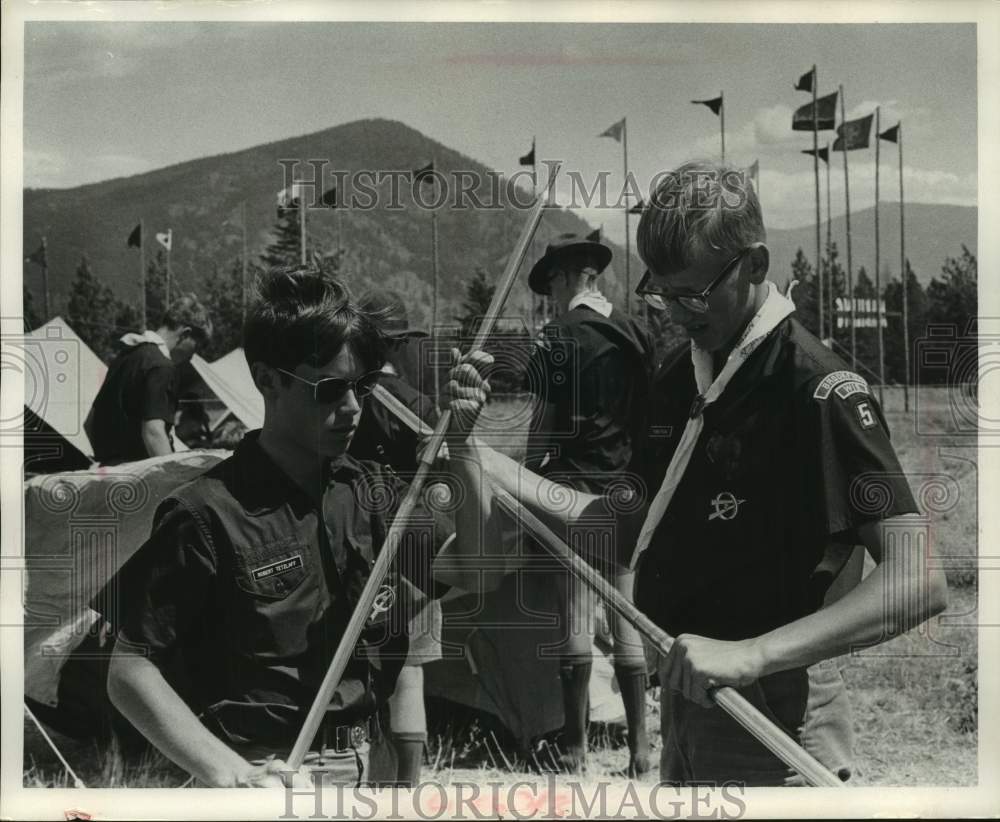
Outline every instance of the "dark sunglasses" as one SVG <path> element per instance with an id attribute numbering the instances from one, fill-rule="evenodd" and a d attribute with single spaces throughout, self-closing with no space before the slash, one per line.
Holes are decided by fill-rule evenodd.
<path id="1" fill-rule="evenodd" d="M 337 377 L 326 377 L 316 381 L 308 380 L 282 368 L 277 368 L 278 371 L 313 387 L 313 398 L 317 403 L 326 404 L 340 402 L 352 389 L 357 399 L 362 399 L 370 394 L 378 382 L 381 372 L 375 371 L 367 373 L 354 380 L 349 380 Z"/>
<path id="2" fill-rule="evenodd" d="M 702 314 L 709 310 L 708 300 L 715 289 L 735 270 L 751 247 L 746 247 L 724 265 L 718 276 L 700 293 L 688 295 L 671 295 L 659 288 L 650 286 L 651 272 L 647 270 L 635 290 L 636 294 L 642 297 L 649 306 L 659 311 L 668 310 L 668 302 L 675 301 L 691 312 Z"/>

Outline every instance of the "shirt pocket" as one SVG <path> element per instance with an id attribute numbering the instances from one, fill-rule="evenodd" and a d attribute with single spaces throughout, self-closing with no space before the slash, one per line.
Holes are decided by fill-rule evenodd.
<path id="1" fill-rule="evenodd" d="M 255 597 L 268 600 L 281 600 L 300 587 L 309 574 L 310 562 L 308 547 L 294 540 L 282 540 L 276 542 L 242 547 L 237 553 L 235 581 L 241 590 Z"/>

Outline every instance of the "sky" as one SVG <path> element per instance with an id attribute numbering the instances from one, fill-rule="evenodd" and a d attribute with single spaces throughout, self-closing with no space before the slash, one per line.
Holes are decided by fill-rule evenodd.
<path id="1" fill-rule="evenodd" d="M 881 109 L 882 129 L 903 120 L 906 200 L 971 205 L 977 202 L 977 124 L 976 31 L 973 24 L 760 25 L 657 23 L 647 24 L 130 22 L 28 22 L 25 31 L 24 118 L 24 185 L 31 187 L 71 187 L 307 133 L 365 117 L 396 119 L 491 167 L 511 175 L 535 136 L 539 157 L 558 158 L 590 180 L 606 168 L 612 188 L 622 185 L 622 146 L 597 134 L 627 117 L 629 168 L 645 189 L 649 179 L 691 157 L 718 157 L 720 120 L 708 108 L 689 101 L 725 94 L 726 158 L 739 166 L 760 162 L 760 194 L 767 224 L 781 228 L 809 225 L 814 218 L 813 161 L 799 151 L 812 146 L 810 133 L 790 131 L 792 110 L 812 99 L 792 86 L 815 62 L 821 95 L 843 86 L 848 120 Z M 874 148 L 849 153 L 851 211 L 874 203 Z M 898 200 L 897 146 L 881 143 L 882 200 Z M 580 214 L 620 242 L 625 235 L 621 210 L 590 208 Z M 833 214 L 844 211 L 844 171 L 839 153 L 832 167 Z M 559 184 L 559 202 L 568 201 L 568 178 Z"/>

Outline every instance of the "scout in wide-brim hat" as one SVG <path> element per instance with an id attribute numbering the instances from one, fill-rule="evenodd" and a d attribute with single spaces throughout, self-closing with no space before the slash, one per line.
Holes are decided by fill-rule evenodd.
<path id="1" fill-rule="evenodd" d="M 528 284 L 533 292 L 545 296 L 550 295 L 550 280 L 552 270 L 561 264 L 584 254 L 591 257 L 599 275 L 612 259 L 612 250 L 602 243 L 584 239 L 574 234 L 563 234 L 547 246 L 545 253 L 535 264 L 529 273 Z"/>

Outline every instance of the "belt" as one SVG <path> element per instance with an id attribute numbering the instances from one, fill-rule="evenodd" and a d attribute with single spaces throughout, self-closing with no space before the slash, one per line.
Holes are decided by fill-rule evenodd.
<path id="1" fill-rule="evenodd" d="M 377 741 L 380 737 L 381 729 L 377 713 L 365 719 L 358 720 L 352 723 L 335 725 L 328 721 L 322 723 L 317 734 L 318 751 L 312 751 L 306 755 L 306 762 L 311 757 L 321 757 L 326 754 L 340 754 L 356 748 L 366 743 Z"/>

